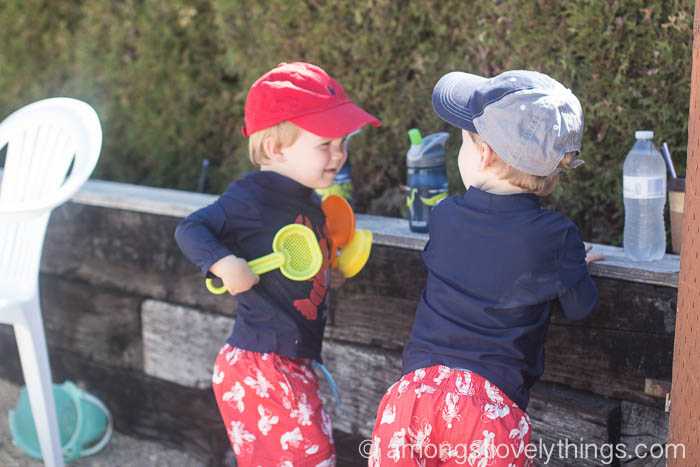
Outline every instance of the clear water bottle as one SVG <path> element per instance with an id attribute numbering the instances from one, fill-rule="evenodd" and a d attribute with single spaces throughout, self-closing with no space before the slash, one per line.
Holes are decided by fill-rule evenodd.
<path id="1" fill-rule="evenodd" d="M 445 165 L 445 157 L 444 146 L 449 134 L 445 132 L 432 134 L 424 138 L 421 137 L 419 130 L 413 129 L 409 131 L 411 145 L 407 153 L 407 181 L 408 189 L 407 202 L 409 225 L 410 229 L 415 232 L 429 232 L 429 216 L 432 209 L 438 202 L 447 197 L 448 187 Z"/>
<path id="2" fill-rule="evenodd" d="M 636 142 L 626 157 L 623 168 L 623 193 L 625 212 L 623 243 L 625 255 L 634 261 L 651 261 L 660 259 L 664 256 L 666 248 L 666 239 L 664 221 L 664 207 L 666 200 L 666 167 L 663 157 L 653 142 L 653 131 L 635 131 Z"/>

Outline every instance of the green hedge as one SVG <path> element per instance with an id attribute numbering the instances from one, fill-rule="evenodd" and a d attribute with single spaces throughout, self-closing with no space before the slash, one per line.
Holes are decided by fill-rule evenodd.
<path id="1" fill-rule="evenodd" d="M 369 0 L 350 1 L 224 0 L 122 0 L 108 3 L 70 0 L 6 0 L 0 4 L 0 115 L 4 116 L 27 103 L 49 96 L 70 95 L 91 103 L 101 116 L 105 143 L 96 176 L 107 179 L 192 190 L 196 188 L 203 158 L 211 160 L 209 191 L 218 193 L 234 178 L 252 168 L 246 157 L 247 141 L 240 135 L 246 91 L 259 75 L 283 61 L 305 60 L 321 65 L 343 84 L 351 98 L 383 121 L 383 128 L 368 128 L 352 140 L 351 154 L 357 211 L 402 216 L 407 130 L 417 126 L 424 134 L 450 130 L 448 169 L 451 193 L 463 192 L 455 162 L 460 134 L 435 117 L 430 102 L 431 89 L 440 75 L 455 69 L 489 76 L 514 67 L 546 72 L 570 87 L 582 102 L 586 124 L 582 154 L 587 163 L 564 180 L 563 188 L 544 200 L 546 206 L 563 211 L 579 225 L 586 240 L 620 244 L 622 228 L 621 173 L 624 157 L 633 143 L 635 129 L 654 129 L 657 142 L 668 141 L 679 172 L 684 174 L 690 89 L 693 2 L 668 0 L 528 0 L 421 1 Z"/>

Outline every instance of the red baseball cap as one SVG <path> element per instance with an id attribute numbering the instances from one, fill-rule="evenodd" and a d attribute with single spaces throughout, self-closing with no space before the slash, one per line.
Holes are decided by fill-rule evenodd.
<path id="1" fill-rule="evenodd" d="M 343 87 L 318 66 L 302 62 L 282 63 L 262 76 L 251 86 L 245 105 L 245 124 L 242 128 L 243 135 L 248 136 L 260 130 L 273 126 L 286 120 L 314 134 L 328 138 L 337 138 L 350 133 L 367 124 L 381 127 L 381 122 L 375 117 L 355 105 L 346 95 Z"/>

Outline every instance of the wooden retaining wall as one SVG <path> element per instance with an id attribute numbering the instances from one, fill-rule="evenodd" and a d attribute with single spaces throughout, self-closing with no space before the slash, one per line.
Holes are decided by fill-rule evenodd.
<path id="1" fill-rule="evenodd" d="M 232 465 L 229 445 L 210 390 L 211 365 L 235 320 L 235 298 L 211 295 L 204 289 L 201 274 L 181 255 L 173 239 L 174 229 L 184 215 L 214 200 L 213 196 L 105 182 L 92 181 L 69 203 L 54 212 L 49 225 L 42 262 L 40 284 L 45 325 L 55 382 L 71 379 L 102 398 L 111 407 L 118 431 L 156 439 L 191 452 L 210 465 Z M 668 254 L 662 261 L 648 265 L 627 263 L 620 248 L 595 244 L 594 250 L 608 255 L 608 261 L 590 267 L 602 297 L 596 311 L 584 321 L 569 323 L 555 316 L 550 327 L 546 348 L 545 374 L 533 391 L 529 411 L 533 424 L 533 442 L 555 449 L 548 466 L 595 465 L 608 458 L 603 446 L 620 443 L 631 455 L 637 445 L 666 442 L 668 421 L 664 408 L 665 384 L 671 381 L 679 262 L 678 256 Z M 323 356 L 341 391 L 342 413 L 337 413 L 324 380 L 321 391 L 333 416 L 341 466 L 367 465 L 357 450 L 358 442 L 370 435 L 381 395 L 400 375 L 402 345 L 410 333 L 416 304 L 427 275 L 420 254 L 428 237 L 409 232 L 405 220 L 358 215 L 358 228 L 372 229 L 374 236 L 373 254 L 364 270 L 331 295 Z M 22 380 L 12 329 L 3 325 L 0 330 L 0 377 L 19 384 Z M 573 459 L 574 451 L 587 444 L 601 446 L 598 461 Z M 625 459 L 626 466 L 656 465 L 658 459 Z M 619 466 L 620 457 L 610 461 Z"/>

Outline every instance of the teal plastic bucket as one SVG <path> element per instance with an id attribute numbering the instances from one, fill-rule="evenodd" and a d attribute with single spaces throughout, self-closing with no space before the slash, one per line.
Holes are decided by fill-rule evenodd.
<path id="1" fill-rule="evenodd" d="M 61 385 L 53 385 L 54 400 L 56 409 L 59 428 L 59 433 L 64 459 L 67 463 L 78 458 L 94 454 L 100 450 L 109 442 L 113 429 L 112 417 L 106 406 L 95 396 L 79 388 L 73 382 L 67 381 Z M 14 444 L 20 448 L 24 453 L 38 460 L 43 460 L 26 387 L 23 386 L 17 407 L 9 412 L 9 424 Z"/>

